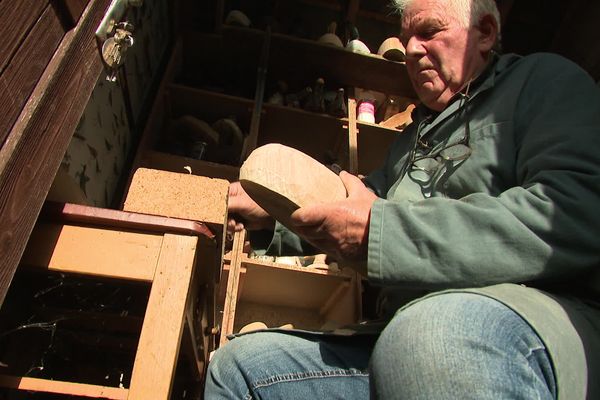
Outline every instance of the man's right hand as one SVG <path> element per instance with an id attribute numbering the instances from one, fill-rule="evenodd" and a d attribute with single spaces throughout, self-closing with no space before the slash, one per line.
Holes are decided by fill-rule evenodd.
<path id="1" fill-rule="evenodd" d="M 273 218 L 253 200 L 244 190 L 239 182 L 234 182 L 229 185 L 228 216 L 228 224 L 227 229 L 230 233 L 240 231 L 243 229 L 253 230 L 268 229 L 273 229 L 275 222 Z"/>

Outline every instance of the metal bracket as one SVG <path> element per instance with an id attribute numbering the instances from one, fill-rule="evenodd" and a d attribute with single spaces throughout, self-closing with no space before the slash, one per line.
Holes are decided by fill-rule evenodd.
<path id="1" fill-rule="evenodd" d="M 113 0 L 110 5 L 103 19 L 99 25 L 95 33 L 98 49 L 107 74 L 107 80 L 115 83 L 119 67 L 124 63 L 124 58 L 127 51 L 134 43 L 133 34 L 134 28 L 132 24 L 126 21 L 122 21 L 130 7 L 139 7 L 143 4 L 143 0 Z"/>

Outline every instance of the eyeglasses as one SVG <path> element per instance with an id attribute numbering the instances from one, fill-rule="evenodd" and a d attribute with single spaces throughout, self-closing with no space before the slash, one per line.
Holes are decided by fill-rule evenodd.
<path id="1" fill-rule="evenodd" d="M 427 183 L 434 180 L 442 169 L 450 163 L 459 162 L 467 159 L 471 155 L 472 151 L 468 144 L 461 142 L 449 145 L 433 153 L 413 158 L 408 171 L 410 178 L 421 183 Z"/>
<path id="2" fill-rule="evenodd" d="M 407 174 L 414 181 L 420 184 L 426 197 L 430 196 L 435 185 L 444 173 L 453 167 L 455 168 L 472 155 L 472 149 L 469 145 L 470 133 L 469 119 L 466 111 L 469 98 L 467 94 L 461 94 L 464 103 L 460 105 L 458 115 L 464 117 L 465 121 L 465 134 L 458 142 L 449 144 L 417 157 L 417 153 L 420 147 L 427 149 L 430 146 L 421 141 L 420 134 L 424 124 L 429 122 L 428 118 L 419 123 L 415 137 L 414 145 L 403 168 L 400 179 L 401 181 Z"/>

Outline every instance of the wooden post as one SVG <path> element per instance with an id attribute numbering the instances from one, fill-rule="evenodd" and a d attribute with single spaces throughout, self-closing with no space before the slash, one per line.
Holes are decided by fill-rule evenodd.
<path id="1" fill-rule="evenodd" d="M 243 255 L 243 248 L 245 240 L 245 231 L 235 232 L 233 242 L 232 255 L 227 282 L 227 287 L 225 299 L 222 324 L 220 342 L 220 346 L 221 346 L 228 342 L 227 335 L 233 333 L 236 307 L 238 299 L 241 268 Z"/>

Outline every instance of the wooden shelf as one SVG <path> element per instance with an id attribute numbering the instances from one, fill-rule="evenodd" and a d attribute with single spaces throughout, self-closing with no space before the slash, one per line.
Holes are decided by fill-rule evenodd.
<path id="1" fill-rule="evenodd" d="M 169 99 L 169 104 L 170 118 L 173 119 L 185 115 L 193 115 L 205 120 L 206 122 L 211 123 L 221 118 L 228 117 L 234 117 L 241 130 L 247 134 L 250 126 L 254 102 L 248 99 L 206 90 L 194 88 L 178 84 L 169 84 L 167 88 Z"/>
<path id="2" fill-rule="evenodd" d="M 351 86 L 367 88 L 385 93 L 402 95 L 406 97 L 414 97 L 414 92 L 407 75 L 405 64 L 384 59 L 377 55 L 367 55 L 355 53 L 344 49 L 322 44 L 315 41 L 295 38 L 284 35 L 273 34 L 271 41 L 271 52 L 272 56 L 268 68 L 268 74 L 272 77 L 283 77 L 291 73 L 315 78 L 321 76 L 327 81 L 336 82 L 343 86 Z"/>
<path id="3" fill-rule="evenodd" d="M 400 95 L 411 98 L 416 97 L 407 75 L 405 63 L 387 60 L 375 54 L 367 55 L 355 53 L 345 49 L 323 44 L 313 40 L 304 39 L 282 34 L 272 33 L 269 52 L 270 56 L 267 68 L 267 77 L 270 82 L 280 79 L 287 80 L 291 88 L 295 83 L 301 87 L 321 76 L 327 82 L 332 82 L 340 86 L 351 86 L 368 88 L 386 93 Z M 265 33 L 260 30 L 226 26 L 223 29 L 223 37 L 232 43 L 244 43 L 248 42 L 253 54 L 264 40 Z"/>
<path id="4" fill-rule="evenodd" d="M 330 163 L 334 161 L 343 166 L 347 165 L 347 120 L 336 118 L 328 115 L 309 112 L 294 108 L 268 104 L 264 104 L 263 112 L 261 116 L 261 127 L 258 139 L 258 146 L 269 143 L 280 143 L 300 150 L 323 163 Z"/>

